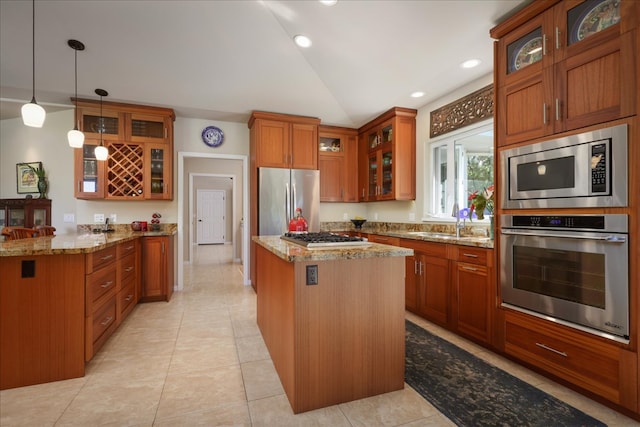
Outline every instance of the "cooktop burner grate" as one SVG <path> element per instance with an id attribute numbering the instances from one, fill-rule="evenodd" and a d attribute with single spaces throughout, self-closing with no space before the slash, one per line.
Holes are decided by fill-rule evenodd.
<path id="1" fill-rule="evenodd" d="M 282 239 L 309 248 L 333 247 L 344 246 L 366 246 L 371 244 L 368 241 L 362 238 L 325 232 L 313 232 L 309 233 L 286 233 L 280 238 Z"/>

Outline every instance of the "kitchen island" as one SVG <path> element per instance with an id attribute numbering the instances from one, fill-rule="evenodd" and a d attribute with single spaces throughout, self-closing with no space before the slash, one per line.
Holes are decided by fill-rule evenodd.
<path id="1" fill-rule="evenodd" d="M 404 385 L 405 311 L 405 257 L 413 254 L 412 249 L 376 244 L 360 247 L 343 247 L 327 249 L 308 249 L 282 240 L 277 236 L 255 236 L 256 247 L 257 301 L 257 319 L 259 327 L 294 413 L 302 412 L 402 389 Z"/>

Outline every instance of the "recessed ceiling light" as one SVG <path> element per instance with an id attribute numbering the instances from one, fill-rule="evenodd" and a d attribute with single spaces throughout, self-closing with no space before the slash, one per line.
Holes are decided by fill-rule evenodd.
<path id="1" fill-rule="evenodd" d="M 337 2 L 337 0 L 319 0 L 321 4 L 328 6 L 332 6 L 336 4 Z"/>
<path id="2" fill-rule="evenodd" d="M 482 62 L 478 59 L 471 59 L 464 62 L 460 65 L 463 68 L 472 68 L 477 66 Z"/>
<path id="3" fill-rule="evenodd" d="M 425 93 L 420 91 L 415 91 L 417 92 L 413 92 L 410 96 L 414 98 L 419 98 L 425 95 Z"/>
<path id="4" fill-rule="evenodd" d="M 304 48 L 308 48 L 312 45 L 312 41 L 306 36 L 302 35 L 296 35 L 294 38 L 295 43 L 299 46 Z"/>

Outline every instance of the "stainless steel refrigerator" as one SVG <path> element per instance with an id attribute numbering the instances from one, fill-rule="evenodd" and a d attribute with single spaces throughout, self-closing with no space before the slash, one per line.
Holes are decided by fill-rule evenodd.
<path id="1" fill-rule="evenodd" d="M 319 214 L 320 196 L 319 170 L 268 168 L 259 168 L 258 175 L 258 235 L 281 235 L 287 231 L 289 222 L 294 215 L 296 208 L 301 208 L 303 217 L 307 220 L 309 232 L 320 232 Z"/>

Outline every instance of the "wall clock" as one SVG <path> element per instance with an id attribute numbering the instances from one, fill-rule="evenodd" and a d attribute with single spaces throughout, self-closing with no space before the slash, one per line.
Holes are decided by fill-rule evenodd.
<path id="1" fill-rule="evenodd" d="M 211 147 L 219 147 L 223 143 L 224 139 L 224 135 L 223 131 L 219 128 L 215 126 L 208 126 L 202 130 L 202 139 L 205 144 Z"/>

